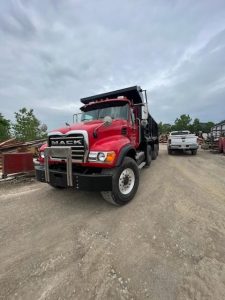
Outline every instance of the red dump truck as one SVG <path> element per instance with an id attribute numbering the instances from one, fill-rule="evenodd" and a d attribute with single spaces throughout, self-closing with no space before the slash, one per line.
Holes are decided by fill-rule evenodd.
<path id="1" fill-rule="evenodd" d="M 65 188 L 69 187 L 80 190 L 96 191 L 100 191 L 105 200 L 115 205 L 123 205 L 128 203 L 135 195 L 139 185 L 139 170 L 145 166 L 150 166 L 152 160 L 156 159 L 159 151 L 158 125 L 151 116 L 148 111 L 147 96 L 146 90 L 142 90 L 139 86 L 135 86 L 123 89 L 101 94 L 81 99 L 81 118 L 80 122 L 52 131 L 48 135 L 48 144 L 41 146 L 39 160 L 40 164 L 35 167 L 37 180 L 47 183 L 56 188 Z"/>

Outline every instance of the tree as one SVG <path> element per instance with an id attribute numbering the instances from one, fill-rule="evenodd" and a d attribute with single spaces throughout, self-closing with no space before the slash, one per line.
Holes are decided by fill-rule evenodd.
<path id="1" fill-rule="evenodd" d="M 191 128 L 191 120 L 192 120 L 189 115 L 186 115 L 184 114 L 182 115 L 174 121 L 176 122 L 174 124 L 172 127 L 172 130 L 190 130 Z"/>
<path id="2" fill-rule="evenodd" d="M 10 132 L 11 124 L 9 120 L 5 119 L 1 113 L 0 114 L 0 141 L 4 141 L 10 138 Z"/>
<path id="3" fill-rule="evenodd" d="M 195 118 L 192 125 L 191 124 L 192 129 L 191 127 L 192 130 L 190 130 L 194 133 L 198 134 L 200 132 L 198 131 L 203 131 L 202 128 L 202 124 L 201 124 L 199 119 L 197 118 Z"/>
<path id="4" fill-rule="evenodd" d="M 204 133 L 208 133 L 212 130 L 211 129 L 215 124 L 212 122 L 211 121 L 207 122 L 199 122 L 201 121 L 197 118 L 196 117 L 192 123 L 191 122 L 192 120 L 190 116 L 185 114 L 183 114 L 183 115 L 176 119 L 174 124 L 173 125 L 169 124 L 164 124 L 161 122 L 158 124 L 159 128 L 159 133 L 162 134 L 166 134 L 169 132 L 173 131 L 186 130 L 190 130 L 192 133 L 199 134 L 200 131 Z"/>
<path id="5" fill-rule="evenodd" d="M 158 126 L 159 134 L 163 134 L 163 123 L 161 122 L 159 122 Z"/>
<path id="6" fill-rule="evenodd" d="M 204 129 L 202 131 L 206 133 L 210 133 L 212 127 L 214 127 L 215 123 L 210 121 L 204 124 Z"/>
<path id="7" fill-rule="evenodd" d="M 162 134 L 166 134 L 170 132 L 171 130 L 171 124 L 164 124 L 161 122 L 158 124 L 159 128 L 159 133 Z"/>
<path id="8" fill-rule="evenodd" d="M 25 108 L 23 108 L 18 111 L 20 112 L 15 112 L 15 116 L 16 122 L 13 126 L 14 131 L 15 135 L 18 140 L 27 141 L 29 141 L 46 137 L 46 133 L 47 129 L 46 124 L 45 126 L 41 125 L 41 123 L 35 116 L 33 112 L 33 109 L 28 110 Z"/>

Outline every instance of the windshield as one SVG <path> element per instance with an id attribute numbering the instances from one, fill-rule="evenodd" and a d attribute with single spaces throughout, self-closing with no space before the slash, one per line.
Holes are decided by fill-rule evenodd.
<path id="1" fill-rule="evenodd" d="M 190 133 L 187 131 L 177 131 L 175 132 L 171 132 L 171 135 L 186 135 Z"/>
<path id="2" fill-rule="evenodd" d="M 97 109 L 86 111 L 82 113 L 81 120 L 82 121 L 100 120 L 104 119 L 105 116 L 111 116 L 112 119 L 123 119 L 127 120 L 128 118 L 128 105 L 124 105 L 122 106 L 118 106 L 108 107 Z"/>

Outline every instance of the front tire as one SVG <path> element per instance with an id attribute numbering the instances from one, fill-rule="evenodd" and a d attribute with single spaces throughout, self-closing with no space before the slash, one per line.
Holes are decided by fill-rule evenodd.
<path id="1" fill-rule="evenodd" d="M 120 167 L 112 169 L 106 169 L 102 170 L 102 173 L 107 174 L 111 173 L 113 182 L 112 187 L 112 191 L 102 191 L 101 194 L 104 199 L 108 202 L 114 205 L 120 206 L 124 205 L 128 203 L 132 200 L 136 193 L 139 185 L 139 170 L 135 160 L 129 157 L 125 157 Z"/>

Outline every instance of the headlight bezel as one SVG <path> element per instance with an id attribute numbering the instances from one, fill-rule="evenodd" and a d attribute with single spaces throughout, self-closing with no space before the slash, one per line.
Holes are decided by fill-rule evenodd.
<path id="1" fill-rule="evenodd" d="M 97 163 L 101 163 L 112 164 L 114 162 L 116 155 L 117 154 L 113 151 L 90 151 L 88 157 L 88 162 Z M 102 158 L 102 159 L 100 158 L 101 156 Z"/>

